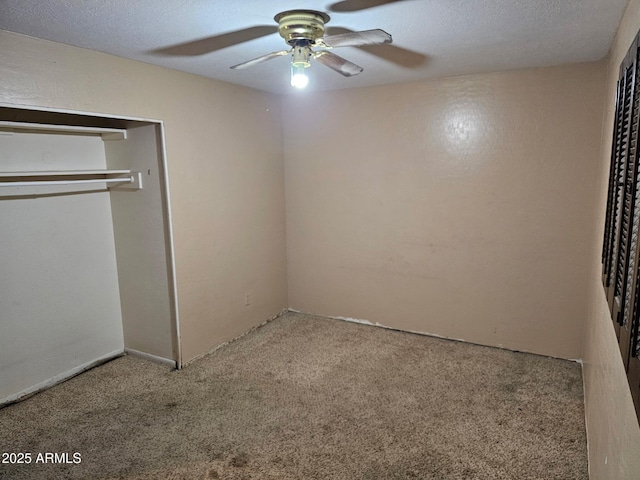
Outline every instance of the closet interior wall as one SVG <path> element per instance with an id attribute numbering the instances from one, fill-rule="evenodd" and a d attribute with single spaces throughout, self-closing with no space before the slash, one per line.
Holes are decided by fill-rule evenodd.
<path id="1" fill-rule="evenodd" d="M 126 169 L 142 173 L 142 189 L 134 191 L 113 189 L 110 196 L 112 213 L 123 320 L 125 349 L 132 353 L 143 354 L 171 361 L 179 360 L 178 332 L 172 313 L 175 309 L 171 289 L 171 258 L 168 238 L 170 237 L 168 216 L 163 206 L 167 201 L 163 184 L 162 153 L 160 125 L 148 125 L 129 127 L 127 131 L 128 140 L 105 142 L 107 169 Z"/>

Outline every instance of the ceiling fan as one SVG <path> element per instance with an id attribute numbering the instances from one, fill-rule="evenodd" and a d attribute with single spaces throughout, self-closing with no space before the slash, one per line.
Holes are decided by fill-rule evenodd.
<path id="1" fill-rule="evenodd" d="M 393 42 L 391 35 L 380 29 L 352 32 L 325 36 L 325 24 L 331 19 L 326 13 L 310 10 L 292 10 L 279 13 L 274 18 L 278 25 L 278 32 L 291 48 L 284 50 L 270 53 L 230 67 L 237 70 L 244 69 L 281 56 L 292 54 L 291 69 L 291 85 L 298 88 L 303 88 L 309 83 L 305 70 L 311 66 L 312 59 L 347 77 L 353 76 L 362 72 L 363 68 L 331 52 L 333 48 L 349 46 L 364 46 L 386 44 Z M 313 51 L 312 48 L 321 48 Z"/>

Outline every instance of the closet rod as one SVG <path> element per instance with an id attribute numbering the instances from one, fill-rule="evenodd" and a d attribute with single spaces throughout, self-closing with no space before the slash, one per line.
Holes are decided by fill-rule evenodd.
<path id="1" fill-rule="evenodd" d="M 61 185 L 82 184 L 105 183 L 134 183 L 135 181 L 134 175 L 124 178 L 93 179 L 77 180 L 67 180 L 45 181 L 30 181 L 8 182 L 0 182 L 0 187 L 17 187 L 40 186 L 52 186 Z"/>
<path id="2" fill-rule="evenodd" d="M 130 169 L 122 170 L 69 170 L 47 171 L 22 171 L 0 172 L 0 177 L 29 177 L 36 176 L 40 177 L 51 176 L 94 175 L 127 175 L 132 173 Z"/>

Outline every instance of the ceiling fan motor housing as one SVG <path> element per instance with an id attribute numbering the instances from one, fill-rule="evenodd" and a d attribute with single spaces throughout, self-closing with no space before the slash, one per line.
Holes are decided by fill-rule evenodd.
<path id="1" fill-rule="evenodd" d="M 300 40 L 307 40 L 312 43 L 317 39 L 323 37 L 325 32 L 325 24 L 331 19 L 328 15 L 321 12 L 310 10 L 297 10 L 282 12 L 276 15 L 275 20 L 279 23 L 278 31 L 280 35 L 288 44 L 293 45 Z"/>

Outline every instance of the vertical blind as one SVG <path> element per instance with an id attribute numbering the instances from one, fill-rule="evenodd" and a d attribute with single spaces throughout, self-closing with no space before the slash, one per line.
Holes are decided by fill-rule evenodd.
<path id="1" fill-rule="evenodd" d="M 637 36 L 621 65 L 617 88 L 610 171 L 602 256 L 603 272 L 602 279 L 615 330 L 636 410 L 640 418 L 640 264 L 638 239 L 640 220 L 640 149 L 638 145 L 640 122 L 640 57 L 639 40 Z"/>

